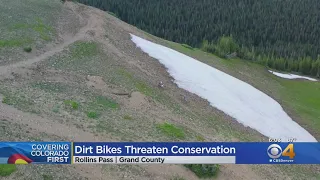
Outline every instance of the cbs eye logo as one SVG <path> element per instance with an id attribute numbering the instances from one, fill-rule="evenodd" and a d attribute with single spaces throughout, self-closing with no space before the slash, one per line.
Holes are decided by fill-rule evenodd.
<path id="1" fill-rule="evenodd" d="M 293 159 L 295 157 L 294 146 L 293 144 L 289 144 L 282 152 L 282 148 L 277 144 L 272 144 L 268 147 L 267 152 L 268 156 L 273 159 L 276 159 L 282 156 L 286 157 L 290 157 L 288 158 Z"/>

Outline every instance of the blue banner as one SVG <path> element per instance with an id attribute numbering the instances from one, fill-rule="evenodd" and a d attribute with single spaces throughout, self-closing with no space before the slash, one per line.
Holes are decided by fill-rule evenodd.
<path id="1" fill-rule="evenodd" d="M 104 143 L 100 142 L 97 143 L 93 142 L 80 143 L 82 142 L 73 143 L 73 156 L 236 156 L 236 164 L 320 164 L 320 143 L 275 143 L 263 142 L 259 143 L 243 142 L 221 143 L 215 143 L 197 142 L 193 143 L 181 142 L 128 142 L 121 143 L 115 142 Z"/>
<path id="2" fill-rule="evenodd" d="M 71 149 L 72 147 L 70 142 L 0 142 L 0 164 L 71 164 Z"/>
<path id="3" fill-rule="evenodd" d="M 235 142 L 217 142 L 213 143 L 201 142 L 196 142 L 192 143 L 186 142 L 77 142 L 73 143 L 69 142 L 0 142 L 0 164 L 70 164 L 80 157 L 84 157 L 84 159 L 110 159 L 114 158 L 114 162 L 118 163 L 117 159 L 121 157 L 143 157 L 152 158 L 156 157 L 169 158 L 165 162 L 174 163 L 174 156 L 178 158 L 184 156 L 194 157 L 194 161 L 201 163 L 200 160 L 210 156 L 219 158 L 222 162 L 224 158 L 234 157 L 236 164 L 320 164 L 320 143 L 271 143 Z M 229 160 L 225 162 L 233 162 Z"/>

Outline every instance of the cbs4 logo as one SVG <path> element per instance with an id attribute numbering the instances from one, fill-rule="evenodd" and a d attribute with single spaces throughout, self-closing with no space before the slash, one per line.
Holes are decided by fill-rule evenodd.
<path id="1" fill-rule="evenodd" d="M 288 158 L 293 159 L 295 157 L 294 146 L 293 144 L 289 144 L 283 151 L 282 148 L 277 144 L 272 144 L 268 147 L 267 152 L 269 157 L 275 159 L 276 159 L 282 156 L 286 157 L 290 157 Z"/>

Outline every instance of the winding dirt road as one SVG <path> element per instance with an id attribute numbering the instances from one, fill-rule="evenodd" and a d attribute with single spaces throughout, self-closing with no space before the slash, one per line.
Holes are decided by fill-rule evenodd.
<path id="1" fill-rule="evenodd" d="M 21 111 L 11 106 L 2 103 L 3 98 L 0 94 L 0 120 L 7 120 L 11 123 L 16 123 L 25 127 L 27 126 L 31 127 L 32 134 L 43 133 L 69 141 L 102 141 L 102 139 L 90 132 L 85 131 L 74 126 L 58 122 L 61 120 L 57 119 L 47 118 L 39 115 Z M 96 12 L 95 14 L 90 7 L 83 10 L 90 12 L 84 12 L 77 10 L 77 5 L 71 2 L 67 2 L 63 5 L 77 15 L 84 25 L 79 30 L 74 36 L 60 32 L 59 36 L 63 38 L 63 42 L 55 46 L 48 51 L 38 56 L 15 63 L 3 66 L 0 66 L 0 79 L 4 79 L 11 75 L 12 72 L 18 72 L 22 70 L 22 68 L 28 68 L 35 63 L 42 61 L 62 51 L 67 47 L 77 41 L 95 37 L 90 32 L 94 32 L 98 29 L 101 29 L 103 25 L 96 16 Z M 99 179 L 109 178 L 108 177 L 99 166 L 75 166 L 78 173 L 82 174 L 83 177 Z M 105 136 L 103 141 L 106 141 Z M 98 33 L 94 33 L 95 36 Z"/>
<path id="2" fill-rule="evenodd" d="M 70 37 L 70 34 L 66 35 L 61 32 L 60 33 L 60 37 L 63 37 L 63 43 L 59 44 L 52 48 L 48 51 L 38 56 L 19 62 L 16 63 L 3 66 L 0 66 L 0 76 L 3 76 L 9 74 L 13 71 L 18 69 L 19 68 L 25 68 L 33 64 L 44 60 L 64 50 L 64 48 L 76 42 L 76 41 L 83 40 L 89 37 L 90 39 L 90 33 L 88 32 L 97 32 L 95 31 L 100 30 L 104 27 L 102 27 L 103 23 L 102 24 L 100 18 L 98 18 L 96 13 L 92 12 L 78 12 L 74 4 L 70 2 L 66 2 L 65 4 L 66 8 L 68 8 L 76 14 L 77 14 L 82 23 L 85 24 L 74 36 Z M 83 14 L 89 15 L 89 17 L 83 17 L 82 13 Z M 102 33 L 94 33 L 94 35 L 99 35 Z M 90 11 L 90 9 L 89 8 L 85 9 Z"/>

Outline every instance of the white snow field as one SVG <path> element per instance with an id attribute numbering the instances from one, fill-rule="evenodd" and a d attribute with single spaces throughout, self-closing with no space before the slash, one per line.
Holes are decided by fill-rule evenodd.
<path id="1" fill-rule="evenodd" d="M 157 60 L 166 67 L 169 73 L 175 80 L 174 82 L 180 87 L 203 98 L 208 100 L 212 106 L 235 118 L 237 121 L 258 131 L 265 136 L 272 138 L 281 138 L 284 142 L 289 138 L 297 138 L 297 142 L 317 142 L 317 140 L 309 133 L 290 118 L 284 111 L 280 104 L 265 94 L 250 85 L 227 74 L 201 62 L 176 51 L 166 47 L 151 42 L 131 34 L 131 39 L 141 50 Z"/>
<path id="2" fill-rule="evenodd" d="M 317 81 L 317 79 L 312 78 L 304 76 L 301 76 L 293 74 L 285 74 L 277 72 L 276 72 L 269 70 L 269 72 L 279 77 L 287 79 L 306 79 L 312 81 Z"/>

